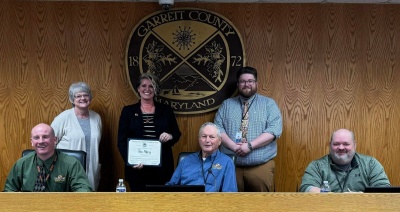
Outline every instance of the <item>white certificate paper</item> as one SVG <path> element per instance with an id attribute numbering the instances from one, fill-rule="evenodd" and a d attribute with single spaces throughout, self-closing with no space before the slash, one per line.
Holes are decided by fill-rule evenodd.
<path id="1" fill-rule="evenodd" d="M 127 159 L 128 165 L 136 165 L 142 163 L 143 165 L 150 166 L 161 166 L 161 142 L 158 140 L 136 139 L 128 139 L 128 152 Z"/>

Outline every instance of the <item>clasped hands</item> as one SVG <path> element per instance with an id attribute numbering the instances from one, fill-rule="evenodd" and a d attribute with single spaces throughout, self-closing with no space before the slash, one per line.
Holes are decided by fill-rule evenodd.
<path id="1" fill-rule="evenodd" d="M 233 149 L 232 149 L 235 154 L 237 154 L 237 155 L 242 157 L 246 155 L 251 151 L 248 146 L 247 141 L 245 138 L 242 138 L 240 142 L 233 144 L 235 145 Z"/>

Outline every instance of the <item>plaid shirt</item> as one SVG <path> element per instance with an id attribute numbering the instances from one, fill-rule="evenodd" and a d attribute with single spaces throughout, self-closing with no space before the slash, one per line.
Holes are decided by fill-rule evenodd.
<path id="1" fill-rule="evenodd" d="M 249 121 L 247 137 L 248 142 L 253 140 L 263 133 L 269 133 L 275 135 L 278 139 L 282 132 L 282 119 L 280 110 L 274 100 L 268 97 L 258 94 L 254 94 L 248 101 L 250 102 L 249 111 Z M 242 97 L 238 96 L 224 101 L 215 116 L 214 123 L 218 126 L 222 133 L 225 133 L 235 142 L 235 136 L 240 127 L 243 114 L 243 101 Z M 253 150 L 247 155 L 243 157 L 237 156 L 236 165 L 245 166 L 252 166 L 264 163 L 274 158 L 277 154 L 277 145 L 276 139 L 267 145 Z M 233 154 L 233 152 L 221 145 L 221 152 L 228 154 Z"/>

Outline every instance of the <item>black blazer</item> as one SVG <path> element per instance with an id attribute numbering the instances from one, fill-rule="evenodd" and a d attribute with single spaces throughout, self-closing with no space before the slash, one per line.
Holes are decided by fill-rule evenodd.
<path id="1" fill-rule="evenodd" d="M 164 132 L 171 134 L 174 138 L 166 143 L 162 143 L 162 166 L 168 166 L 173 168 L 174 166 L 173 156 L 171 147 L 180 140 L 181 134 L 174 113 L 172 109 L 169 105 L 162 104 L 154 101 L 155 107 L 154 121 L 157 139 Z M 141 106 L 140 100 L 138 103 L 124 107 L 122 110 L 119 122 L 118 135 L 118 147 L 121 155 L 126 165 L 127 161 L 127 138 L 146 138 L 142 135 L 144 134 L 142 113 L 140 108 Z"/>

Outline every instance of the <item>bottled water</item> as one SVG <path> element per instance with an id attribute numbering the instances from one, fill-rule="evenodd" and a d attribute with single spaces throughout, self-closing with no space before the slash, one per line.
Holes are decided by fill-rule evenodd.
<path id="1" fill-rule="evenodd" d="M 321 193 L 331 192 L 331 191 L 328 181 L 323 181 L 323 184 L 320 190 Z"/>
<path id="2" fill-rule="evenodd" d="M 126 192 L 126 187 L 124 183 L 123 179 L 119 179 L 119 181 L 116 187 L 116 192 Z"/>

